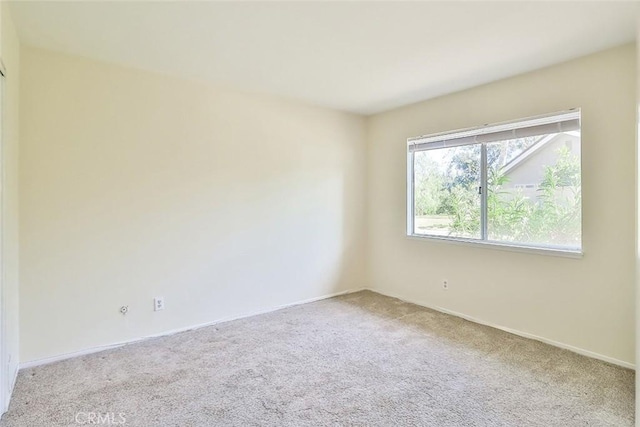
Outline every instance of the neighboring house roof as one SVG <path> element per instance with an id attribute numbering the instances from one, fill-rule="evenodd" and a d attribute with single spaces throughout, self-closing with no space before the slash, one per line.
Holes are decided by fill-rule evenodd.
<path id="1" fill-rule="evenodd" d="M 529 147 L 523 151 L 517 156 L 507 163 L 501 170 L 506 174 L 507 174 L 517 167 L 522 164 L 530 157 L 535 153 L 544 147 L 556 138 L 559 134 L 551 134 L 545 136 L 541 138 L 535 142 Z"/>

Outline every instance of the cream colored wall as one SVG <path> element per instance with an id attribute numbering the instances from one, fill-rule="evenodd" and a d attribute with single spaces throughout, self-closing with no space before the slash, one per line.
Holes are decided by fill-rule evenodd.
<path id="1" fill-rule="evenodd" d="M 374 289 L 422 304 L 439 307 L 497 325 L 584 350 L 629 364 L 634 364 L 634 263 L 635 225 L 634 210 L 636 66 L 635 46 L 629 45 L 534 72 L 373 116 L 368 122 L 368 277 Z M 572 259 L 450 244 L 406 238 L 406 139 L 413 136 L 463 128 L 564 110 L 573 107 L 582 107 L 583 201 L 583 259 Z M 449 290 L 442 290 L 442 279 L 448 279 Z"/>
<path id="2" fill-rule="evenodd" d="M 245 94 L 30 48 L 22 50 L 20 178 L 21 286 L 20 312 L 21 361 L 27 362 L 256 311 L 363 286 L 569 345 L 629 364 L 634 362 L 634 187 L 619 184 L 634 180 L 635 47 L 627 46 L 499 82 L 370 117 L 365 130 L 362 118 L 268 97 Z M 407 137 L 562 110 L 581 106 L 583 113 L 584 258 L 579 260 L 415 240 L 405 237 L 405 142 Z M 151 309 L 153 296 L 164 296 L 168 308 L 155 314 Z M 130 313 L 122 317 L 117 309 L 128 304 Z M 441 290 L 441 279 L 449 280 L 450 290 Z M 365 166 L 369 199 L 365 205 Z"/>
<path id="3" fill-rule="evenodd" d="M 4 352 L 5 361 L 8 365 L 8 377 L 2 386 L 11 390 L 18 370 L 19 350 L 18 279 L 19 275 L 18 254 L 19 249 L 18 222 L 18 150 L 20 57 L 19 41 L 13 23 L 7 2 L 0 2 L 1 30 L 0 56 L 6 70 L 4 104 L 3 133 L 2 137 L 3 153 L 3 188 L 4 192 L 2 201 L 4 208 L 2 248 L 4 273 L 3 274 L 3 307 L 6 313 L 3 317 L 6 322 L 4 328 L 6 348 Z M 3 405 L 9 404 L 7 400 Z"/>
<path id="4" fill-rule="evenodd" d="M 262 310 L 364 286 L 363 273 L 365 122 L 361 117 L 268 97 L 239 93 L 163 76 L 30 48 L 22 49 L 20 180 L 21 283 L 20 308 L 21 361 L 26 362 Z M 165 297 L 166 310 L 153 312 L 153 297 Z M 121 305 L 130 307 L 126 317 L 118 312 Z"/>
<path id="5" fill-rule="evenodd" d="M 635 211 L 636 217 L 636 265 L 635 288 L 635 315 L 636 321 L 635 336 L 636 340 L 635 359 L 636 366 L 640 365 L 640 313 L 638 309 L 640 306 L 640 18 L 638 18 L 636 37 L 636 140 L 636 162 L 635 175 L 636 197 L 636 207 Z M 636 375 L 636 401 L 635 416 L 636 420 L 640 420 L 640 375 Z"/>

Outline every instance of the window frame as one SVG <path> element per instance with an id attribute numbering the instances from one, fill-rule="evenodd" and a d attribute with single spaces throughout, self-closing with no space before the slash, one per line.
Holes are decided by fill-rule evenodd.
<path id="1" fill-rule="evenodd" d="M 423 234 L 415 234 L 415 188 L 414 153 L 421 150 L 411 150 L 411 144 L 417 140 L 431 140 L 438 143 L 454 136 L 483 135 L 487 130 L 506 127 L 513 129 L 523 128 L 523 124 L 570 114 L 576 114 L 579 122 L 579 129 L 582 130 L 581 115 L 581 109 L 575 108 L 569 110 L 538 116 L 491 124 L 475 127 L 427 135 L 407 139 L 407 173 L 406 234 L 410 239 L 423 240 L 444 243 L 449 243 L 511 251 L 575 258 L 582 258 L 584 254 L 583 227 L 584 227 L 582 202 L 580 206 L 581 212 L 581 232 L 580 247 L 574 247 L 539 244 L 531 244 L 488 240 L 488 223 L 487 182 L 488 178 L 487 145 L 491 142 L 472 142 L 462 145 L 466 146 L 475 145 L 480 145 L 480 175 L 481 196 L 480 209 L 480 239 Z M 582 134 L 580 134 L 580 175 L 582 178 Z M 447 147 L 443 146 L 432 149 L 442 149 Z"/>

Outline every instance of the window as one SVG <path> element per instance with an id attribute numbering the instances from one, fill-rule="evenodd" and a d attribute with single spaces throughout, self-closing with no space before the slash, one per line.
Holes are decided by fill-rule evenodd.
<path id="1" fill-rule="evenodd" d="M 408 235 L 572 252 L 581 253 L 581 169 L 580 110 L 572 110 L 567 112 L 453 132 L 408 139 Z"/>

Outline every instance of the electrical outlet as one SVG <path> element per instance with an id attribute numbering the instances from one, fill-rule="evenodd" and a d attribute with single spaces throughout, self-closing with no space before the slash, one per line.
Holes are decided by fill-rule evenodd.
<path id="1" fill-rule="evenodd" d="M 154 311 L 164 310 L 165 307 L 164 302 L 164 298 L 160 297 L 156 297 L 155 299 L 154 297 Z"/>
<path id="2" fill-rule="evenodd" d="M 443 280 L 442 285 L 443 289 L 446 290 L 449 288 L 449 285 L 447 280 Z"/>

